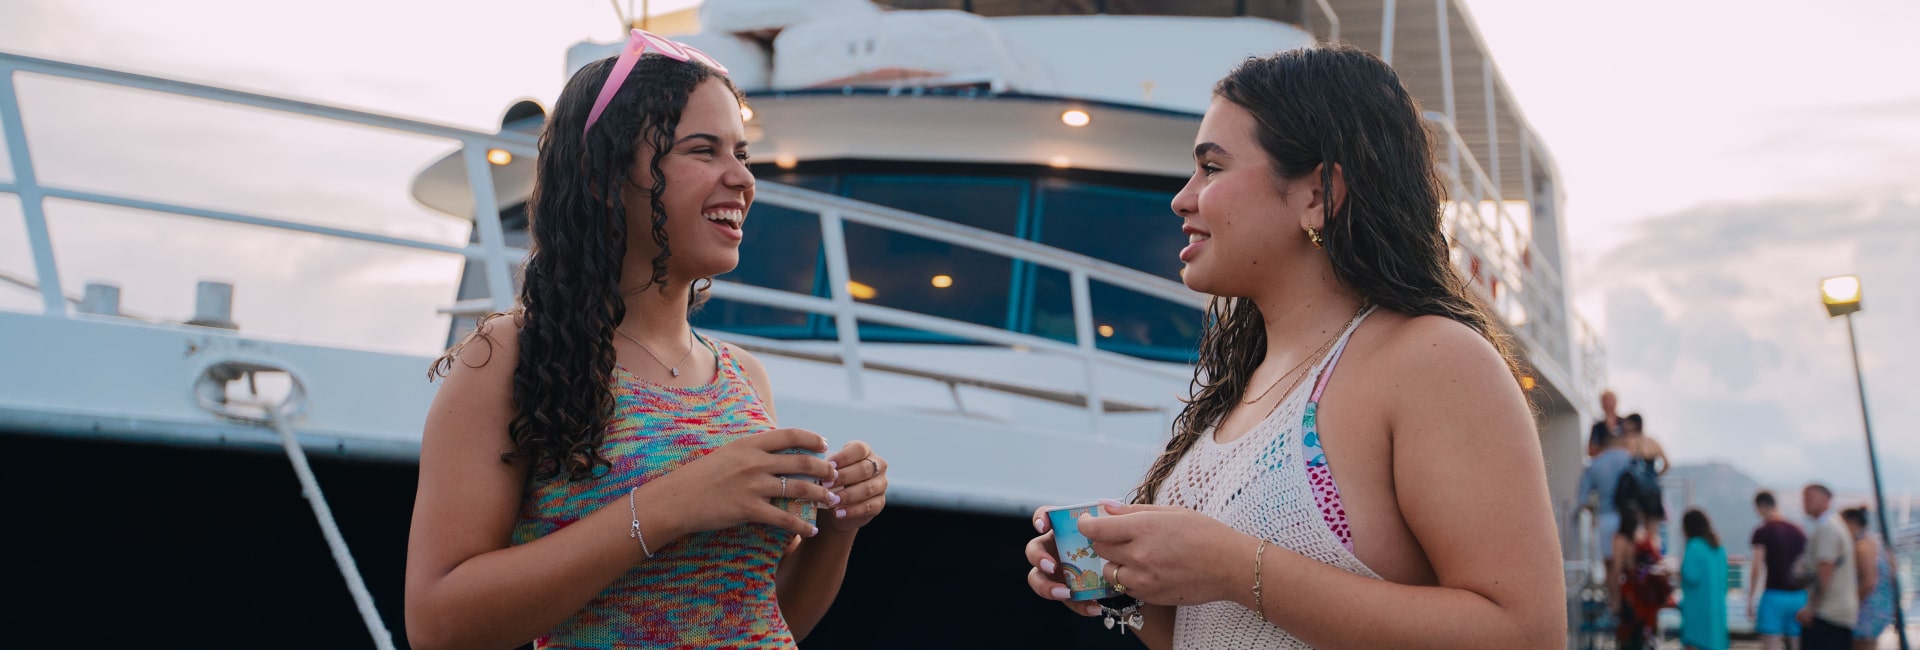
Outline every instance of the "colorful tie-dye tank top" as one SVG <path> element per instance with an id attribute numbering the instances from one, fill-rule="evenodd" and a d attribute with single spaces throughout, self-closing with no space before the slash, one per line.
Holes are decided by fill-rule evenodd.
<path id="1" fill-rule="evenodd" d="M 534 643 L 538 649 L 615 648 L 796 648 L 795 642 L 777 604 L 775 588 L 776 568 L 791 534 L 764 524 L 746 524 L 726 529 L 693 534 L 654 549 L 655 556 L 638 564 L 580 611 Z M 657 478 L 740 437 L 773 428 L 773 424 L 739 366 L 728 352 L 703 338 L 701 342 L 713 351 L 718 369 L 713 380 L 702 387 L 682 389 L 648 382 L 617 366 L 612 379 L 617 407 L 601 449 L 612 468 L 595 478 L 569 482 L 562 478 L 529 484 L 513 534 L 514 544 L 524 544 L 560 529 L 602 507 L 625 509 L 629 489 Z M 640 508 L 673 507 L 640 502 Z"/>

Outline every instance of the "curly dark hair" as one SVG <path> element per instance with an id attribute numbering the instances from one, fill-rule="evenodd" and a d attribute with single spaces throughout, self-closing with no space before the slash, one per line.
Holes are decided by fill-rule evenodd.
<path id="1" fill-rule="evenodd" d="M 1340 165 L 1348 189 L 1337 215 L 1332 201 L 1325 202 L 1324 248 L 1338 281 L 1365 301 L 1407 315 L 1439 315 L 1458 321 L 1484 336 L 1506 360 L 1517 379 L 1520 373 L 1504 333 L 1497 329 L 1451 262 L 1442 223 L 1443 183 L 1435 169 L 1431 143 L 1418 106 L 1390 66 L 1371 54 L 1346 44 L 1331 44 L 1248 58 L 1217 83 L 1213 93 L 1249 111 L 1257 122 L 1257 142 L 1274 162 L 1277 177 L 1297 180 L 1319 167 L 1322 190 L 1331 197 L 1332 167 Z M 1229 413 L 1245 391 L 1267 348 L 1264 318 L 1251 299 L 1215 297 L 1208 307 L 1191 397 L 1175 422 L 1174 434 L 1133 495 L 1136 502 L 1153 503 L 1163 482 L 1203 433 Z"/>
<path id="2" fill-rule="evenodd" d="M 651 262 L 651 282 L 665 292 L 670 248 L 666 231 L 667 214 L 661 197 L 667 185 L 659 164 L 670 152 L 680 116 L 695 88 L 709 79 L 719 79 L 744 105 L 744 99 L 728 78 L 703 65 L 652 54 L 642 56 L 590 132 L 583 132 L 587 115 L 615 62 L 613 56 L 584 66 L 568 81 L 539 139 L 535 181 L 527 206 L 531 244 L 514 313 L 521 325 L 518 340 L 519 359 L 512 381 L 514 414 L 507 427 L 512 448 L 502 454 L 502 461 L 529 460 L 535 480 L 586 479 L 610 464 L 599 450 L 615 404 L 610 382 L 615 365 L 614 330 L 625 318 L 626 308 L 619 282 L 627 248 L 628 222 L 621 191 L 631 184 L 637 154 L 650 146 L 652 188 L 638 188 L 649 193 L 652 211 L 651 236 L 661 251 Z M 429 375 L 444 376 L 463 349 L 476 338 L 488 341 L 486 323 L 505 313 L 495 313 L 434 363 Z M 696 281 L 690 300 L 694 306 L 704 299 L 706 285 Z"/>

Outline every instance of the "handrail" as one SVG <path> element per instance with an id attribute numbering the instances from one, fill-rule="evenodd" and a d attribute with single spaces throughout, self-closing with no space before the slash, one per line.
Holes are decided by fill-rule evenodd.
<path id="1" fill-rule="evenodd" d="M 1569 384 L 1563 388 L 1590 403 L 1597 399 L 1598 385 L 1604 382 L 1604 352 L 1590 344 L 1588 327 L 1564 300 L 1565 284 L 1559 270 L 1550 264 L 1528 263 L 1505 245 L 1509 239 L 1520 239 L 1523 232 L 1507 208 L 1500 189 L 1483 168 L 1448 115 L 1430 110 L 1422 115 L 1459 154 L 1457 168 L 1445 169 L 1455 189 L 1450 199 L 1460 217 L 1454 226 L 1473 236 L 1453 242 L 1495 265 L 1487 272 L 1505 282 L 1510 289 L 1505 296 L 1492 296 L 1492 308 L 1506 316 L 1508 300 L 1516 301 L 1526 318 L 1518 335 L 1532 343 L 1538 349 L 1528 357 L 1535 366 L 1552 370 Z M 1489 199 L 1493 204 L 1492 224 L 1480 206 Z M 1471 180 L 1472 197 L 1460 195 L 1468 189 L 1467 180 Z"/>
<path id="2" fill-rule="evenodd" d="M 534 156 L 537 152 L 537 137 L 517 132 L 487 133 L 449 125 L 268 95 L 29 56 L 0 51 L 0 71 L 21 71 L 203 99 L 374 127 L 471 142 L 487 142 L 518 155 Z"/>
<path id="3" fill-rule="evenodd" d="M 1036 242 L 915 213 L 798 187 L 764 182 L 756 185 L 756 201 L 809 212 L 838 211 L 842 219 L 1043 265 L 1064 271 L 1082 270 L 1101 277 L 1102 282 L 1198 309 L 1206 309 L 1209 297 L 1190 290 L 1180 283 L 1104 260 L 1047 246 Z"/>
<path id="4" fill-rule="evenodd" d="M 35 259 L 35 278 L 28 282 L 47 296 L 44 316 L 67 317 L 66 298 L 59 291 L 50 237 L 46 235 L 43 200 L 53 198 L 463 256 L 483 265 L 487 274 L 486 310 L 501 311 L 513 306 L 508 267 L 523 260 L 528 251 L 507 247 L 492 196 L 492 170 L 481 154 L 495 147 L 526 156 L 537 156 L 537 141 L 530 135 L 510 131 L 494 134 L 357 110 L 0 52 L 0 117 L 15 178 L 0 184 L 0 191 L 18 195 L 26 208 L 30 247 Z M 757 198 L 764 203 L 815 213 L 820 220 L 830 274 L 839 276 L 827 298 L 723 282 L 715 284 L 715 293 L 733 300 L 835 316 L 841 349 L 833 357 L 848 369 L 850 394 L 860 400 L 862 367 L 1001 391 L 1088 408 L 1092 430 L 1098 432 L 1101 415 L 1164 409 L 1102 398 L 1094 383 L 1102 367 L 1120 367 L 1170 380 L 1189 380 L 1188 372 L 1096 348 L 1090 303 L 1092 281 L 1200 310 L 1210 300 L 1178 282 L 1105 261 L 1029 241 L 908 212 L 773 183 L 761 183 Z M 24 120 L 16 101 L 14 79 L 20 71 L 254 108 L 455 141 L 460 145 L 474 201 L 477 243 L 449 245 L 337 227 L 40 184 L 27 151 Z M 1069 342 L 854 301 L 845 285 L 848 266 L 843 231 L 846 222 L 922 237 L 1064 271 L 1072 280 L 1076 341 Z M 1073 356 L 1086 365 L 1086 392 L 1054 390 L 885 363 L 862 363 L 859 350 L 858 321 L 886 323 L 1004 346 Z M 441 312 L 469 310 L 480 305 L 469 302 Z"/>

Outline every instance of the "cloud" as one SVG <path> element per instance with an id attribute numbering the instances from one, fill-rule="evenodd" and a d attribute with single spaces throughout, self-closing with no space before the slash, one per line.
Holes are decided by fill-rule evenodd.
<path id="1" fill-rule="evenodd" d="M 1602 297 L 1612 385 L 1622 394 L 1623 408 L 1646 414 L 1650 430 L 1683 460 L 1728 460 L 1765 483 L 1823 480 L 1858 490 L 1868 486 L 1862 430 L 1844 326 L 1827 317 L 1817 298 L 1818 279 L 1845 273 L 1859 273 L 1865 285 L 1865 310 L 1856 318 L 1861 356 L 1883 472 L 1890 489 L 1920 489 L 1920 405 L 1909 396 L 1920 390 L 1920 341 L 1911 335 L 1920 319 L 1920 200 L 1893 195 L 1839 200 L 1791 200 L 1705 205 L 1635 223 L 1624 243 L 1604 253 L 1582 277 L 1586 293 Z"/>

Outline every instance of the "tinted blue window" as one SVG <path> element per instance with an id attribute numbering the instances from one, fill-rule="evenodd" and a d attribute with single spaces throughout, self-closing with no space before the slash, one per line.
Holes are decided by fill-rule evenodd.
<path id="1" fill-rule="evenodd" d="M 773 174 L 764 179 L 826 192 L 1041 243 L 1125 266 L 1178 281 L 1178 251 L 1186 242 L 1168 206 L 1169 193 L 1027 177 L 994 177 L 881 174 Z M 1007 329 L 1071 343 L 1076 340 L 1067 273 L 1002 255 L 849 221 L 844 224 L 850 275 L 860 302 L 990 327 Z M 720 279 L 822 297 L 830 296 L 817 215 L 762 203 L 750 211 L 740 268 Z M 1180 362 L 1192 361 L 1202 314 L 1198 310 L 1095 281 L 1089 289 L 1099 348 L 1141 357 Z M 699 325 L 767 337 L 835 339 L 831 317 L 715 300 L 695 318 Z M 863 320 L 862 340 L 961 342 L 953 337 Z"/>
<path id="2" fill-rule="evenodd" d="M 1173 215 L 1170 206 L 1171 195 L 1160 193 L 1049 180 L 1040 182 L 1040 202 L 1036 218 L 1039 241 L 1047 245 L 1116 263 L 1172 280 L 1180 280 L 1178 253 L 1187 243 L 1178 218 Z"/>

